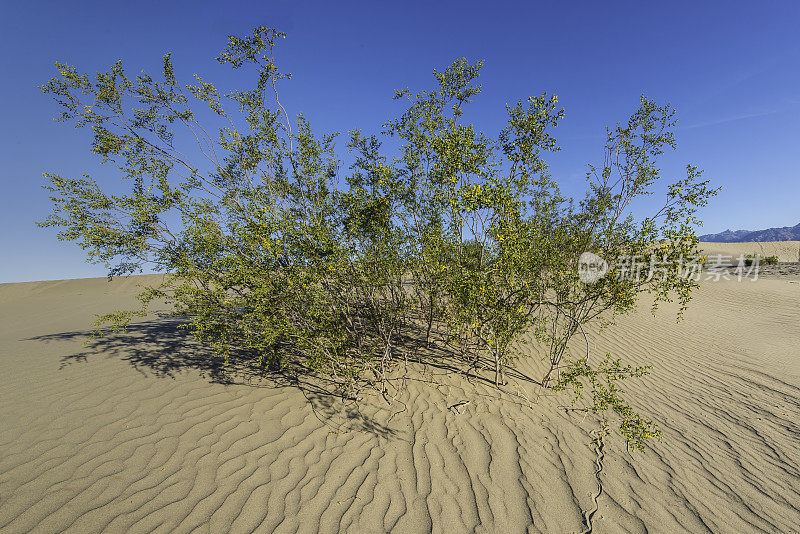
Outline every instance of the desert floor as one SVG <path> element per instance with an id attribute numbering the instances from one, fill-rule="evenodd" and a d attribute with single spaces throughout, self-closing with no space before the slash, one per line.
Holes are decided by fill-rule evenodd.
<path id="1" fill-rule="evenodd" d="M 726 243 L 722 243 L 704 242 L 700 244 L 706 254 L 711 255 L 720 255 L 724 258 L 731 257 L 735 263 L 740 255 L 754 255 L 758 254 L 763 258 L 770 256 L 776 256 L 779 262 L 791 262 L 795 263 L 800 262 L 800 241 L 788 241 L 774 242 Z M 722 259 L 723 262 L 727 260 Z"/>
<path id="2" fill-rule="evenodd" d="M 491 387 L 429 368 L 414 374 L 393 404 L 368 396 L 359 408 L 342 404 L 309 384 L 287 386 L 251 376 L 225 377 L 170 321 L 154 320 L 135 325 L 128 333 L 83 344 L 92 313 L 128 306 L 144 276 L 118 280 L 88 279 L 0 285 L 0 532 L 385 532 L 678 532 L 797 532 L 800 528 L 800 282 L 796 269 L 774 269 L 757 280 L 704 282 L 682 323 L 675 323 L 674 309 L 666 308 L 654 319 L 647 305 L 601 335 L 590 332 L 593 361 L 610 351 L 633 364 L 654 364 L 652 375 L 622 384 L 635 406 L 660 424 L 664 436 L 643 454 L 628 454 L 618 433 L 591 443 L 600 426 L 596 420 L 565 410 L 569 396 L 544 396 L 535 384 L 516 379 L 501 397 Z M 535 357 L 521 367 L 534 377 L 539 371 Z M 473 401 L 459 408 L 448 408 L 466 399 Z"/>

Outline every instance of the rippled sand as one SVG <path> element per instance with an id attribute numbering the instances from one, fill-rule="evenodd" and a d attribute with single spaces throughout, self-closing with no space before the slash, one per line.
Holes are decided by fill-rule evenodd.
<path id="1" fill-rule="evenodd" d="M 646 532 L 796 532 L 800 519 L 800 277 L 776 275 L 756 281 L 704 283 L 684 322 L 677 325 L 668 310 L 653 319 L 646 308 L 600 336 L 592 334 L 592 358 L 600 360 L 606 349 L 634 364 L 654 364 L 653 375 L 625 385 L 638 407 L 661 424 L 664 439 L 636 456 L 628 453 L 618 434 L 592 444 L 599 423 L 565 411 L 569 398 L 542 396 L 536 385 L 518 379 L 500 401 L 492 387 L 442 375 L 435 367 L 414 372 L 393 405 L 369 396 L 358 409 L 323 394 L 311 384 L 293 387 L 248 377 L 230 382 L 168 321 L 153 320 L 133 328 L 129 334 L 83 346 L 90 315 L 130 304 L 141 276 L 125 280 L 92 279 L 0 285 L 0 407 L 0 532 L 317 532 Z M 540 371 L 534 359 L 522 368 L 535 377 Z M 469 398 L 470 404 L 448 408 Z"/>

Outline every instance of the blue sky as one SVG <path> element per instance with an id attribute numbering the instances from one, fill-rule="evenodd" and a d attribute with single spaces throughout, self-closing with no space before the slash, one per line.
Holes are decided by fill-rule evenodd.
<path id="1" fill-rule="evenodd" d="M 4 2 L 0 11 L 0 94 L 3 104 L 0 132 L 0 226 L 0 282 L 103 276 L 105 268 L 85 263 L 82 251 L 75 244 L 58 242 L 54 230 L 37 228 L 34 223 L 48 214 L 51 205 L 42 187 L 44 170 L 74 177 L 88 170 L 103 183 L 117 180 L 109 167 L 100 167 L 89 153 L 86 133 L 53 121 L 58 106 L 36 88 L 55 74 L 53 63 L 60 60 L 92 73 L 122 58 L 130 74 L 145 69 L 156 74 L 163 54 L 171 51 L 177 74 L 187 80 L 195 72 L 223 85 L 235 83 L 230 70 L 213 61 L 230 34 L 246 34 L 256 25 L 275 27 L 289 34 L 277 51 L 279 64 L 294 77 L 282 87 L 282 101 L 291 113 L 303 112 L 317 131 L 345 131 L 357 127 L 373 132 L 401 109 L 391 97 L 395 88 L 430 89 L 432 68 L 443 68 L 458 57 L 486 60 L 480 80 L 484 89 L 468 111 L 467 119 L 493 135 L 503 126 L 504 105 L 546 91 L 557 95 L 567 114 L 555 134 L 564 150 L 551 159 L 553 172 L 567 192 L 580 193 L 586 164 L 601 158 L 604 126 L 625 120 L 636 108 L 641 93 L 678 109 L 677 151 L 662 160 L 665 177 L 678 176 L 688 161 L 699 166 L 723 191 L 703 213 L 704 232 L 796 225 L 800 220 L 800 37 L 800 2 L 469 2 L 373 2 L 332 2 Z"/>

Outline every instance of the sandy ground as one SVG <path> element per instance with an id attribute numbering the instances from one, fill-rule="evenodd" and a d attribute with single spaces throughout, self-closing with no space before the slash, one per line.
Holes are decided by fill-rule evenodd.
<path id="1" fill-rule="evenodd" d="M 753 255 L 760 254 L 762 258 L 769 256 L 777 256 L 779 262 L 800 262 L 800 241 L 784 241 L 780 242 L 762 242 L 740 243 L 723 243 L 701 242 L 700 246 L 707 255 L 715 255 L 720 254 L 724 257 L 732 257 L 734 261 L 742 254 L 746 255 L 749 254 Z"/>
<path id="2" fill-rule="evenodd" d="M 409 382 L 394 405 L 368 397 L 360 410 L 342 405 L 311 387 L 287 387 L 249 378 L 225 384 L 216 369 L 169 322 L 153 321 L 134 327 L 129 334 L 83 346 L 90 314 L 126 306 L 143 278 L 119 280 L 92 279 L 0 285 L 0 407 L 0 532 L 401 532 L 797 532 L 800 527 L 800 320 L 800 276 L 778 273 L 755 281 L 704 282 L 683 323 L 677 324 L 668 310 L 653 319 L 646 308 L 599 336 L 591 333 L 592 359 L 599 360 L 607 349 L 635 364 L 654 364 L 654 374 L 626 386 L 637 407 L 660 423 L 665 436 L 642 454 L 629 455 L 618 434 L 591 445 L 599 423 L 564 410 L 568 397 L 537 397 L 537 386 L 522 382 L 517 386 L 532 402 L 507 394 L 499 402 L 493 389 L 456 377 L 440 377 L 441 387 L 423 382 L 439 371 L 432 369 Z M 534 375 L 540 371 L 533 360 L 523 368 Z M 447 408 L 469 397 L 472 402 L 457 409 Z"/>

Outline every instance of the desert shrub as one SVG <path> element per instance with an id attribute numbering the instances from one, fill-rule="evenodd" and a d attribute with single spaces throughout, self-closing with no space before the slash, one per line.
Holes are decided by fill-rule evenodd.
<path id="1" fill-rule="evenodd" d="M 661 432 L 656 424 L 637 413 L 622 399 L 619 382 L 631 377 L 640 377 L 650 373 L 651 366 L 641 367 L 623 366 L 620 359 L 615 359 L 607 352 L 606 358 L 593 369 L 584 361 L 573 362 L 566 368 L 554 390 L 561 391 L 572 389 L 575 394 L 573 405 L 581 399 L 584 388 L 584 379 L 588 378 L 591 394 L 590 405 L 582 409 L 599 416 L 610 409 L 620 418 L 621 422 L 619 426 L 621 434 L 625 437 L 628 447 L 637 450 L 643 450 L 647 439 L 660 438 Z"/>
<path id="2" fill-rule="evenodd" d="M 749 267 L 755 264 L 762 265 L 777 265 L 778 261 L 778 257 L 773 255 L 773 256 L 762 257 L 758 254 L 746 254 L 743 259 L 743 262 L 745 266 Z"/>
<path id="3" fill-rule="evenodd" d="M 506 369 L 525 354 L 514 348 L 521 335 L 530 331 L 547 347 L 548 359 L 542 386 L 561 389 L 587 383 L 594 412 L 609 409 L 621 416 L 621 432 L 635 448 L 655 433 L 652 423 L 633 413 L 600 377 L 640 376 L 643 371 L 612 362 L 591 363 L 589 353 L 571 355 L 569 341 L 593 320 L 608 323 L 618 314 L 633 310 L 640 292 L 652 294 L 654 312 L 659 302 L 677 298 L 683 311 L 697 282 L 681 275 L 682 258 L 697 254 L 696 212 L 715 193 L 694 166 L 667 188 L 665 202 L 651 216 L 635 219 L 630 210 L 635 199 L 654 193 L 661 176 L 656 163 L 665 148 L 674 148 L 674 111 L 642 96 L 639 108 L 627 122 L 608 129 L 602 164 L 588 167 L 586 196 L 576 201 L 562 194 L 545 161 L 545 153 L 560 150 L 552 133 L 564 113 L 554 95 L 540 94 L 507 106 L 507 126 L 492 138 L 464 120 L 465 108 L 482 89 L 476 83 L 482 64 L 459 59 L 442 72 L 434 71 L 436 87 L 425 92 L 397 91 L 396 99 L 405 103 L 403 112 L 383 126 L 398 151 L 387 151 L 378 136 L 351 130 L 345 145 L 354 163 L 343 174 L 334 134 L 316 134 L 302 114 L 293 119 L 280 102 L 278 85 L 289 76 L 278 69 L 273 51 L 281 33 L 261 26 L 248 37 L 232 37 L 217 61 L 251 73 L 255 83 L 249 89 L 224 93 L 198 75 L 192 84 L 180 84 L 170 56 L 165 56 L 159 80 L 145 73 L 129 78 L 120 62 L 93 77 L 58 62 L 59 74 L 41 87 L 64 107 L 60 119 L 92 130 L 91 149 L 129 184 L 127 194 L 109 194 L 94 177 L 70 178 L 46 173 L 54 210 L 40 225 L 60 227 L 59 238 L 78 242 L 90 260 L 106 264 L 111 277 L 139 272 L 145 267 L 166 273 L 164 281 L 141 292 L 142 308 L 100 315 L 96 325 L 123 328 L 156 300 L 168 302 L 176 315 L 189 317 L 188 329 L 220 357 L 250 355 L 258 365 L 324 376 L 348 396 L 369 383 L 386 393 L 387 368 L 399 358 L 408 358 L 413 340 L 433 344 L 478 371 L 489 361 L 496 386 L 504 385 Z M 589 284 L 578 279 L 578 257 L 589 250 L 609 262 L 609 275 Z M 646 276 L 625 276 L 630 258 L 652 267 Z"/>
<path id="4" fill-rule="evenodd" d="M 760 265 L 778 265 L 778 257 L 774 255 L 770 256 L 762 257 L 756 254 L 745 254 L 743 260 L 744 265 L 749 267 L 756 263 Z"/>

